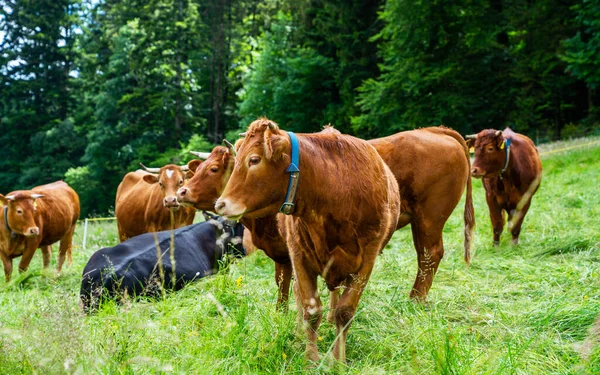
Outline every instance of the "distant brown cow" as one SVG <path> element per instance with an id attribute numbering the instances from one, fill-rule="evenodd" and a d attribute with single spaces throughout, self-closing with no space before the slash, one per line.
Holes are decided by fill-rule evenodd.
<path id="1" fill-rule="evenodd" d="M 307 357 L 314 361 L 318 360 L 317 332 L 322 316 L 322 308 L 317 287 L 317 275 L 322 276 L 331 292 L 344 287 L 335 312 L 336 336 L 333 352 L 336 359 L 345 361 L 346 335 L 351 324 L 361 295 L 368 281 L 377 256 L 390 239 L 396 227 L 399 214 L 400 202 L 396 179 L 373 147 L 364 141 L 347 135 L 331 134 L 303 134 L 297 136 L 300 152 L 299 164 L 290 164 L 294 159 L 292 152 L 293 137 L 278 129 L 276 124 L 266 119 L 259 119 L 251 124 L 236 157 L 235 167 L 224 192 L 215 205 L 217 212 L 230 218 L 257 217 L 276 214 L 280 210 L 291 209 L 291 215 L 278 215 L 278 225 L 286 240 L 292 261 L 295 276 L 294 291 L 303 318 L 307 336 Z M 288 183 L 298 180 L 295 199 L 288 197 Z M 295 165 L 300 168 L 299 180 L 289 176 Z M 293 206 L 283 205 L 284 200 L 293 201 Z"/>
<path id="2" fill-rule="evenodd" d="M 10 281 L 12 270 L 12 260 L 17 257 L 22 256 L 19 266 L 19 271 L 26 271 L 37 248 L 41 248 L 43 256 L 43 267 L 48 268 L 51 258 L 51 245 L 60 240 L 59 255 L 57 263 L 57 272 L 61 270 L 66 257 L 70 266 L 72 261 L 72 238 L 80 212 L 79 198 L 75 191 L 62 181 L 52 183 L 36 187 L 30 190 L 24 190 L 14 191 L 4 196 L 0 194 L 0 256 L 3 262 L 6 282 Z"/>
<path id="3" fill-rule="evenodd" d="M 234 162 L 234 151 L 232 146 L 227 147 L 217 146 L 210 153 L 194 153 L 205 160 L 197 168 L 194 175 L 185 186 L 179 189 L 177 193 L 178 200 L 184 205 L 192 205 L 199 210 L 213 211 L 216 201 L 223 191 L 233 170 Z M 277 303 L 278 308 L 284 308 L 287 304 L 292 274 L 292 266 L 285 241 L 278 231 L 276 215 L 268 215 L 261 218 L 241 218 L 241 223 L 248 229 L 250 236 L 244 235 L 244 241 L 248 241 L 248 237 L 251 237 L 252 247 L 247 243 L 243 244 L 249 253 L 254 246 L 264 251 L 269 257 L 275 261 L 275 280 L 279 289 Z"/>
<path id="4" fill-rule="evenodd" d="M 541 181 L 542 167 L 538 152 L 532 140 L 525 136 L 514 132 L 508 127 L 503 131 L 491 129 L 484 130 L 475 135 L 467 136 L 469 146 L 474 146 L 475 158 L 472 168 L 472 177 L 481 178 L 486 192 L 486 199 L 490 212 L 493 229 L 493 237 L 494 245 L 498 245 L 505 221 L 503 211 L 508 214 L 509 226 L 511 222 L 512 243 L 517 244 L 523 220 L 530 206 L 532 196 L 537 190 Z"/>
<path id="5" fill-rule="evenodd" d="M 118 187 L 116 196 L 115 211 L 120 241 L 145 233 L 174 229 L 194 223 L 195 209 L 187 207 L 180 207 L 176 197 L 176 192 L 193 173 L 189 166 L 180 166 L 169 164 L 161 168 L 148 168 L 142 165 L 145 171 L 140 170 L 128 173 Z M 199 165 L 200 161 L 189 163 L 193 166 Z M 173 215 L 173 223 L 170 219 Z"/>

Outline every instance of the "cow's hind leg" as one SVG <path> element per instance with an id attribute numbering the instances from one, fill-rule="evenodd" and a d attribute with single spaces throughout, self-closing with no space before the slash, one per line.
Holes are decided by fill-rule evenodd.
<path id="1" fill-rule="evenodd" d="M 42 246 L 41 249 L 42 254 L 43 258 L 43 268 L 45 269 L 49 267 L 51 259 L 52 253 L 52 246 L 50 245 L 46 246 Z"/>
<path id="2" fill-rule="evenodd" d="M 72 239 L 75 228 L 74 224 L 72 227 L 63 237 L 60 242 L 59 251 L 59 255 L 57 265 L 57 272 L 60 273 L 66 257 L 68 257 L 69 266 L 71 266 L 72 260 Z"/>
<path id="3" fill-rule="evenodd" d="M 519 241 L 519 237 L 524 218 L 530 206 L 531 200 L 529 200 L 523 207 L 520 211 L 518 210 L 515 211 L 510 220 L 512 225 L 511 229 L 512 239 L 512 244 L 517 245 Z"/>
<path id="4" fill-rule="evenodd" d="M 434 225 L 427 225 L 422 221 L 415 220 L 411 225 L 414 245 L 417 251 L 418 263 L 418 270 L 413 288 L 410 293 L 411 298 L 422 301 L 426 300 L 429 291 L 440 262 L 443 257 L 444 253 L 443 241 L 442 237 L 443 223 Z"/>
<path id="5" fill-rule="evenodd" d="M 275 262 L 275 280 L 278 286 L 278 291 L 277 308 L 280 310 L 286 311 L 288 306 L 289 292 L 290 288 L 290 284 L 292 276 L 292 264 L 288 263 L 284 264 Z"/>

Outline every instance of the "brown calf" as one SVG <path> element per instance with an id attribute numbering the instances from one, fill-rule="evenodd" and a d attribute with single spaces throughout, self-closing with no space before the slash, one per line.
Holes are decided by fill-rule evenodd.
<path id="1" fill-rule="evenodd" d="M 369 279 L 376 257 L 387 243 L 396 229 L 400 206 L 397 182 L 392 173 L 373 147 L 364 141 L 350 136 L 318 133 L 298 135 L 300 150 L 300 175 L 292 215 L 278 215 L 278 225 L 286 240 L 291 258 L 295 276 L 294 290 L 309 340 L 307 344 L 307 354 L 310 360 L 318 361 L 317 332 L 322 316 L 322 308 L 317 288 L 317 275 L 323 277 L 330 291 L 344 289 L 335 309 L 336 339 L 334 346 L 334 358 L 344 362 L 346 335 L 351 324 L 361 295 Z M 215 206 L 217 212 L 230 218 L 257 217 L 276 214 L 285 200 L 290 175 L 286 172 L 291 160 L 291 138 L 274 123 L 266 119 L 259 119 L 251 124 L 236 157 L 235 167 L 225 190 Z"/>
<path id="2" fill-rule="evenodd" d="M 176 165 L 168 164 L 161 168 L 147 168 L 142 165 L 145 171 L 140 170 L 128 173 L 118 187 L 116 196 L 115 211 L 120 241 L 148 232 L 154 232 L 173 229 L 192 224 L 195 216 L 195 209 L 187 207 L 180 207 L 176 197 L 176 192 L 193 173 L 189 166 L 180 167 Z M 199 165 L 199 161 L 191 167 Z"/>
<path id="3" fill-rule="evenodd" d="M 19 266 L 21 272 L 26 270 L 37 248 L 41 248 L 43 256 L 43 267 L 48 268 L 51 258 L 51 245 L 60 240 L 59 255 L 57 266 L 57 272 L 61 270 L 66 257 L 70 266 L 72 259 L 72 238 L 80 212 L 79 198 L 75 191 L 62 181 L 52 183 L 36 187 L 31 190 L 24 190 L 14 191 L 4 196 L 0 194 L 0 256 L 3 262 L 6 282 L 10 281 L 12 270 L 12 260 L 17 257 L 22 256 Z"/>
<path id="4" fill-rule="evenodd" d="M 525 136 L 514 132 L 508 127 L 503 131 L 491 129 L 484 130 L 475 135 L 466 136 L 469 146 L 473 146 L 475 151 L 475 158 L 472 168 L 472 177 L 481 178 L 486 192 L 486 199 L 490 212 L 493 229 L 493 244 L 497 247 L 505 222 L 503 210 L 508 214 L 509 227 L 512 231 L 512 244 L 518 244 L 518 240 L 524 218 L 530 206 L 532 196 L 537 190 L 541 181 L 542 167 L 538 152 L 532 140 Z"/>

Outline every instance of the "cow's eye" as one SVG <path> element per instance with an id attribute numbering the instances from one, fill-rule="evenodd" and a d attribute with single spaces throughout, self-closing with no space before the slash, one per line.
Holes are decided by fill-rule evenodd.
<path id="1" fill-rule="evenodd" d="M 261 158 L 257 156 L 251 156 L 249 160 L 249 166 L 256 165 L 261 161 Z"/>
<path id="2" fill-rule="evenodd" d="M 158 183 L 161 188 L 163 187 L 163 184 L 160 180 Z"/>
<path id="3" fill-rule="evenodd" d="M 180 179 L 179 182 L 179 186 L 183 185 L 183 179 Z"/>
<path id="4" fill-rule="evenodd" d="M 495 147 L 491 146 L 490 145 L 487 149 L 488 152 L 491 152 L 495 151 Z"/>
<path id="5" fill-rule="evenodd" d="M 213 167 L 209 170 L 213 173 L 217 173 L 218 171 L 218 167 Z"/>
<path id="6" fill-rule="evenodd" d="M 24 212 L 20 209 L 16 209 L 18 210 L 16 211 L 18 215 L 22 215 L 23 213 Z"/>

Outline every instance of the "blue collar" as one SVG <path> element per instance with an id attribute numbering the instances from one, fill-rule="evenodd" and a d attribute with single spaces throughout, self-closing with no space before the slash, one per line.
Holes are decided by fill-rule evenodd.
<path id="1" fill-rule="evenodd" d="M 510 158 L 510 152 L 511 138 L 505 140 L 505 163 L 500 173 L 500 177 L 502 178 L 502 175 L 506 170 L 508 166 Z"/>
<path id="2" fill-rule="evenodd" d="M 296 135 L 292 132 L 286 132 L 289 136 L 291 143 L 291 162 L 286 171 L 286 172 L 290 174 L 286 196 L 284 202 L 279 210 L 279 212 L 287 215 L 291 214 L 294 208 L 294 201 L 298 185 L 300 171 L 298 165 L 299 167 L 299 156 L 300 152 L 299 143 Z"/>
<path id="3" fill-rule="evenodd" d="M 13 233 L 13 232 L 9 225 L 8 220 L 8 206 L 4 206 L 4 219 L 6 228 L 12 235 Z"/>

